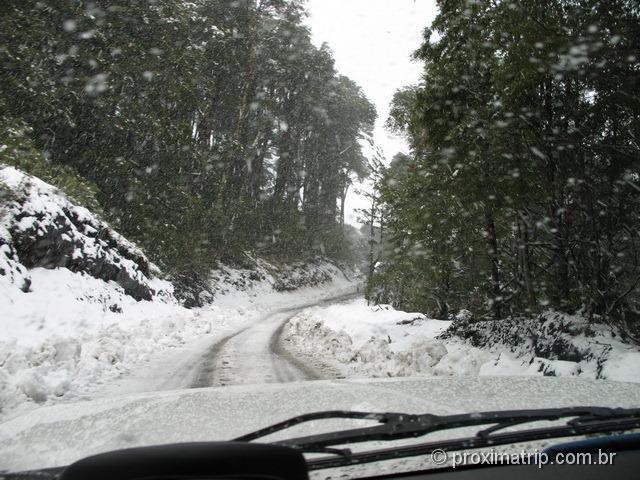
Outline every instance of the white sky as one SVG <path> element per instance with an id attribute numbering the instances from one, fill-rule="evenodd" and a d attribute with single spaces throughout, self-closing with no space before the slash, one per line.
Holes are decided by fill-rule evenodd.
<path id="1" fill-rule="evenodd" d="M 307 22 L 312 32 L 312 40 L 318 47 L 324 42 L 328 43 L 334 54 L 337 70 L 355 81 L 363 90 L 368 99 L 375 105 L 378 115 L 374 133 L 375 144 L 382 149 L 388 163 L 398 151 L 409 152 L 406 143 L 400 138 L 386 131 L 383 127 L 389 112 L 389 104 L 396 90 L 406 85 L 418 83 L 422 68 L 420 63 L 412 62 L 409 56 L 421 45 L 423 29 L 430 25 L 437 12 L 435 0 L 307 0 L 308 17 Z M 367 201 L 351 192 L 346 205 L 346 222 L 357 225 L 355 209 L 365 207 Z"/>

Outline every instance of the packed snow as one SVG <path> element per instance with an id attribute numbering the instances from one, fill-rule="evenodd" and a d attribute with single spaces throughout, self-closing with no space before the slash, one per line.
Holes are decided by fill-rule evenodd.
<path id="1" fill-rule="evenodd" d="M 75 205 L 53 186 L 11 167 L 0 167 L 0 314 L 0 420 L 12 417 L 38 406 L 134 392 L 181 387 L 178 366 L 187 361 L 195 362 L 203 352 L 220 338 L 278 309 L 305 304 L 352 289 L 354 285 L 338 266 L 319 259 L 283 268 L 255 258 L 253 270 L 218 266 L 205 281 L 210 290 L 202 308 L 186 309 L 177 298 L 172 284 L 155 276 L 159 272 L 146 258 L 143 252 L 86 209 Z"/>
<path id="2" fill-rule="evenodd" d="M 174 300 L 137 301 L 125 294 L 119 285 L 62 268 L 50 270 L 38 268 L 30 271 L 34 286 L 29 293 L 15 288 L 1 290 L 0 315 L 0 401 L 1 406 L 0 417 L 17 414 L 40 405 L 149 390 L 179 387 L 166 380 L 174 367 L 189 356 L 196 357 L 219 338 L 254 322 L 261 316 L 277 309 L 312 302 L 353 288 L 353 284 L 343 276 L 319 287 L 309 287 L 287 293 L 276 292 L 269 281 L 260 282 L 246 290 L 232 290 L 219 296 L 213 304 L 200 309 L 186 309 Z M 169 288 L 171 284 L 155 279 L 161 288 Z M 236 277 L 241 274 L 228 267 L 226 272 Z"/>
<path id="3" fill-rule="evenodd" d="M 356 290 L 353 273 L 321 258 L 279 267 L 258 258 L 248 258 L 252 268 L 231 268 L 220 264 L 207 279 L 183 280 L 182 296 L 175 294 L 173 284 L 153 276 L 159 272 L 136 247 L 87 210 L 72 203 L 54 187 L 10 167 L 0 167 L 0 181 L 4 194 L 0 219 L 0 417 L 3 421 L 40 406 L 140 392 L 185 388 L 185 372 L 192 370 L 212 345 L 284 309 L 298 308 Z M 640 350 L 622 339 L 614 329 L 604 325 L 594 325 L 580 317 L 548 313 L 537 319 L 514 319 L 495 322 L 474 322 L 468 312 L 462 311 L 454 321 L 434 320 L 419 313 L 401 312 L 387 305 L 368 306 L 364 298 L 305 309 L 285 325 L 280 342 L 311 366 L 321 365 L 343 377 L 448 376 L 500 376 L 504 375 L 580 377 L 640 382 Z M 188 301 L 197 308 L 186 309 L 180 301 Z"/>
<path id="4" fill-rule="evenodd" d="M 346 377 L 385 377 L 418 375 L 437 376 L 464 376 L 468 375 L 493 376 L 515 375 L 522 376 L 568 376 L 636 382 L 640 382 L 640 348 L 621 341 L 613 329 L 602 326 L 590 327 L 588 335 L 584 328 L 567 336 L 571 351 L 582 352 L 574 361 L 556 358 L 560 355 L 535 356 L 544 339 L 532 337 L 525 338 L 515 346 L 498 342 L 478 348 L 471 341 L 451 333 L 459 323 L 464 323 L 466 331 L 470 331 L 468 313 L 463 311 L 454 322 L 430 319 L 419 313 L 410 313 L 396 310 L 388 305 L 369 306 L 363 298 L 344 303 L 306 309 L 289 321 L 283 332 L 284 338 L 291 349 L 301 355 L 321 358 L 331 367 L 339 370 Z M 578 316 L 561 316 L 564 321 L 576 328 L 580 325 L 585 326 L 587 321 Z"/>

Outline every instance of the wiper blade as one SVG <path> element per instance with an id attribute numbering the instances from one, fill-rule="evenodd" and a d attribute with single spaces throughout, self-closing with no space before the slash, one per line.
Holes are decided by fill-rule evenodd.
<path id="1" fill-rule="evenodd" d="M 635 429 L 640 427 L 640 409 L 628 409 L 584 406 L 576 407 L 524 410 L 494 411 L 449 415 L 386 413 L 331 411 L 313 413 L 299 416 L 238 438 L 235 441 L 250 441 L 314 420 L 337 418 L 375 420 L 379 425 L 343 430 L 283 440 L 274 443 L 294 448 L 305 453 L 325 452 L 340 456 L 308 460 L 309 469 L 317 469 L 348 465 L 426 454 L 437 448 L 456 450 L 550 438 Z M 374 441 L 388 441 L 419 437 L 437 431 L 482 425 L 492 425 L 470 437 L 364 452 L 353 453 L 347 449 L 336 449 L 331 447 Z M 531 422 L 560 420 L 566 418 L 571 419 L 563 425 L 498 433 L 502 429 Z"/>
<path id="2" fill-rule="evenodd" d="M 335 410 L 331 411 L 324 411 L 316 412 L 300 415 L 253 432 L 234 439 L 233 441 L 250 441 L 267 436 L 272 434 L 292 427 L 304 423 L 317 420 L 342 418 L 343 419 L 355 419 L 376 420 L 381 423 L 386 423 L 391 417 L 404 414 L 388 413 L 360 412 L 354 411 Z"/>
<path id="3" fill-rule="evenodd" d="M 546 420 L 558 420 L 562 418 L 574 417 L 582 422 L 607 419 L 617 419 L 631 417 L 640 417 L 640 409 L 629 409 L 585 406 L 579 407 L 521 410 L 491 411 L 440 416 L 431 414 L 379 413 L 372 412 L 328 411 L 317 412 L 301 415 L 237 438 L 233 441 L 251 441 L 292 427 L 304 423 L 316 420 L 341 418 L 346 419 L 376 420 L 380 425 L 350 429 L 278 441 L 277 443 L 301 449 L 318 448 L 378 440 L 395 440 L 425 435 L 432 432 L 449 429 L 481 425 L 495 424 L 497 425 L 478 434 L 495 432 L 496 430 L 523 423 Z"/>

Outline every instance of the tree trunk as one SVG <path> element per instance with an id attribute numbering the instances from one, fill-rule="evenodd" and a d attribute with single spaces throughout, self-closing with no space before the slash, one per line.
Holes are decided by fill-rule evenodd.
<path id="1" fill-rule="evenodd" d="M 341 229 L 344 229 L 345 217 L 345 202 L 349 187 L 349 183 L 345 183 L 344 187 L 342 190 L 340 198 L 340 223 Z"/>
<path id="2" fill-rule="evenodd" d="M 366 295 L 368 305 L 370 301 L 371 288 L 373 276 L 375 272 L 375 257 L 374 253 L 375 237 L 375 230 L 374 223 L 375 217 L 376 203 L 375 198 L 372 198 L 371 208 L 369 217 L 370 227 L 369 250 L 369 265 L 367 278 L 367 282 Z"/>
<path id="3" fill-rule="evenodd" d="M 520 212 L 516 220 L 518 228 L 518 234 L 520 261 L 520 266 L 522 273 L 522 284 L 524 288 L 526 297 L 526 303 L 532 306 L 536 305 L 536 297 L 531 278 L 531 253 L 529 245 L 529 223 L 525 219 L 524 213 Z"/>
<path id="4" fill-rule="evenodd" d="M 493 297 L 491 300 L 491 308 L 494 319 L 499 319 L 502 315 L 502 305 L 503 301 L 501 289 L 500 273 L 499 264 L 498 247 L 495 224 L 492 212 L 487 210 L 485 213 L 485 218 L 487 234 L 487 254 L 491 263 L 491 290 Z"/>

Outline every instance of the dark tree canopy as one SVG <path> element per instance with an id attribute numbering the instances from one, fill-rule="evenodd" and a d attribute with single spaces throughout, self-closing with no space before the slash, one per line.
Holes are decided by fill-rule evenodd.
<path id="1" fill-rule="evenodd" d="M 443 317 L 461 308 L 496 317 L 551 308 L 572 312 L 584 307 L 589 314 L 618 319 L 637 319 L 640 279 L 640 100 L 638 87 L 640 40 L 640 9 L 636 1 L 549 0 L 541 1 L 439 0 L 440 12 L 414 56 L 425 63 L 422 84 L 397 92 L 388 125 L 404 133 L 412 146 L 412 158 L 395 161 L 378 184 L 385 210 L 386 228 L 395 241 L 375 281 L 379 297 L 407 308 L 428 311 Z"/>
<path id="2" fill-rule="evenodd" d="M 2 144 L 19 145 L 24 155 L 4 154 L 0 161 L 13 163 L 60 186 L 83 202 L 97 208 L 124 234 L 141 244 L 155 260 L 171 271 L 207 270 L 215 259 L 231 259 L 248 249 L 262 254 L 295 257 L 315 251 L 337 256 L 346 253 L 342 229 L 344 194 L 350 183 L 366 171 L 359 140 L 372 130 L 376 111 L 356 84 L 336 72 L 330 49 L 314 47 L 303 21 L 302 2 L 295 0 L 115 0 L 78 1 L 74 0 L 6 0 L 0 7 L 0 93 Z"/>

